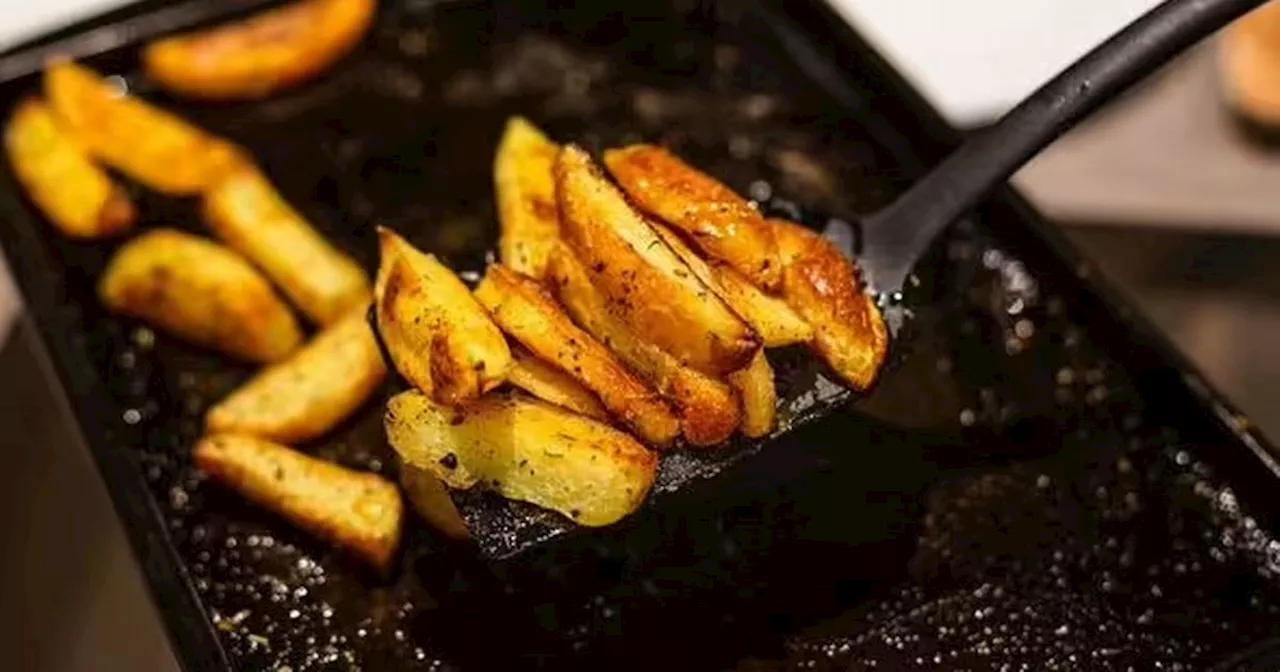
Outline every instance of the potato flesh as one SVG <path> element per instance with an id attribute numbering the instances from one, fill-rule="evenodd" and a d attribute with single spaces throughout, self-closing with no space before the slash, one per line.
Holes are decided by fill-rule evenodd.
<path id="1" fill-rule="evenodd" d="M 597 396 L 563 370 L 535 356 L 523 348 L 512 348 L 513 364 L 508 375 L 508 382 L 534 397 L 597 420 L 608 421 L 609 415 Z"/>
<path id="2" fill-rule="evenodd" d="M 371 295 L 370 282 L 363 269 L 323 237 L 282 198 L 265 176 L 255 169 L 238 170 L 207 193 L 204 202 L 204 219 L 218 237 L 251 260 L 279 285 L 286 295 L 316 324 L 327 325 L 341 318 L 356 306 L 367 304 Z"/>
<path id="3" fill-rule="evenodd" d="M 550 246 L 559 236 L 559 217 L 556 201 L 553 169 L 559 147 L 528 121 L 520 117 L 513 117 L 507 124 L 496 154 L 493 172 L 501 231 L 499 243 L 500 258 L 503 264 L 517 272 L 538 279 L 543 275 Z"/>
<path id="4" fill-rule="evenodd" d="M 746 365 L 760 345 L 759 337 L 689 270 L 655 233 L 645 218 L 632 208 L 621 193 L 605 179 L 587 154 L 572 144 L 561 151 L 555 169 L 557 197 L 561 213 L 561 236 L 591 273 L 592 282 L 609 298 L 609 309 L 637 335 L 677 358 L 681 363 L 712 376 L 721 376 Z"/>
<path id="5" fill-rule="evenodd" d="M 301 0 L 240 21 L 163 39 L 147 46 L 142 57 L 148 77 L 170 91 L 188 97 L 213 100 L 238 100 L 259 98 L 316 76 L 353 49 L 370 27 L 376 10 L 376 0 Z"/>
<path id="6" fill-rule="evenodd" d="M 469 403 L 503 382 L 511 365 L 511 354 L 503 335 L 465 285 L 446 267 L 433 257 L 415 249 L 395 233 L 379 227 L 382 257 L 375 291 L 376 313 L 379 332 L 396 368 L 409 382 L 441 403 L 455 405 Z"/>
<path id="7" fill-rule="evenodd" d="M 814 329 L 781 299 L 766 294 L 733 269 L 721 263 L 710 263 L 703 259 L 674 232 L 662 225 L 655 225 L 655 230 L 679 257 L 687 264 L 693 273 L 727 303 L 729 307 L 759 334 L 765 347 L 776 348 L 811 341 Z"/>
<path id="8" fill-rule="evenodd" d="M 213 242 L 173 229 L 154 229 L 123 245 L 111 260 L 98 285 L 99 296 L 105 306 L 113 312 L 140 319 L 188 341 L 250 362 L 272 362 L 281 360 L 297 348 L 303 336 L 293 315 L 267 282 L 251 265 L 233 252 Z"/>
<path id="9" fill-rule="evenodd" d="M 888 335 L 882 316 L 873 299 L 862 291 L 856 268 L 830 241 L 800 225 L 782 220 L 770 220 L 782 255 L 784 268 L 783 299 L 814 327 L 815 333 L 810 347 L 854 390 L 864 391 L 874 383 L 887 353 Z"/>
<path id="10" fill-rule="evenodd" d="M 65 128 L 93 156 L 149 187 L 169 195 L 194 195 L 212 186 L 244 161 L 241 149 L 131 95 L 123 95 L 93 71 L 70 61 L 52 63 L 45 71 L 44 88 L 50 105 Z"/>
<path id="11" fill-rule="evenodd" d="M 403 507 L 399 491 L 393 483 L 374 474 L 353 471 L 272 442 L 250 437 L 222 434 L 205 437 L 195 447 L 193 453 L 195 464 L 217 482 L 239 492 L 242 496 L 288 520 L 299 527 L 362 558 L 376 569 L 385 572 L 390 566 L 399 545 L 402 527 Z"/>
<path id="12" fill-rule="evenodd" d="M 254 436 L 287 444 L 301 443 L 323 436 L 361 407 L 385 379 L 386 369 L 378 344 L 362 308 L 348 313 L 347 317 L 321 332 L 289 358 L 265 369 L 210 410 L 206 417 L 206 430 L 212 433 L 230 433 Z"/>
<path id="13" fill-rule="evenodd" d="M 634 370 L 643 376 L 680 409 L 682 430 L 687 443 L 696 446 L 708 446 L 722 443 L 733 433 L 741 419 L 741 407 L 729 386 L 682 365 L 662 350 L 638 338 L 607 309 L 607 300 L 593 284 L 587 271 L 566 246 L 561 245 L 553 249 L 548 267 L 548 277 L 554 293 L 574 320 L 598 340 L 605 344 Z"/>
<path id="14" fill-rule="evenodd" d="M 470 538 L 470 533 L 466 524 L 444 484 L 434 474 L 409 464 L 401 464 L 400 481 L 406 498 L 415 512 L 427 522 L 431 527 L 453 539 L 462 540 Z"/>
<path id="15" fill-rule="evenodd" d="M 490 394 L 461 410 L 440 405 L 416 390 L 399 394 L 388 402 L 385 420 L 388 439 L 403 461 L 431 473 L 453 488 L 489 487 L 507 498 L 528 502 L 560 513 L 580 524 L 593 527 L 610 525 L 637 509 L 651 487 L 658 467 L 656 457 L 630 436 L 607 425 L 546 403 L 514 395 Z"/>
<path id="16" fill-rule="evenodd" d="M 540 358 L 557 366 L 596 394 L 604 405 L 648 443 L 659 446 L 669 445 L 680 431 L 679 421 L 658 395 L 623 366 L 601 343 L 575 324 L 543 289 L 533 280 L 520 276 L 499 264 L 490 267 L 474 294 L 503 330 Z"/>
<path id="17" fill-rule="evenodd" d="M 738 393 L 743 405 L 743 417 L 741 428 L 743 435 L 749 438 L 757 438 L 768 435 L 775 428 L 777 399 L 773 370 L 763 351 L 758 353 L 749 366 L 729 376 L 729 382 Z"/>
<path id="18" fill-rule="evenodd" d="M 18 103 L 4 131 L 4 145 L 12 170 L 31 200 L 62 233 L 72 238 L 89 239 L 117 235 L 131 228 L 137 214 L 128 197 L 61 126 L 46 103 L 32 97 Z"/>
<path id="19" fill-rule="evenodd" d="M 777 290 L 781 282 L 781 272 L 776 245 L 769 226 L 761 215 L 745 200 L 721 183 L 686 163 L 663 147 L 641 144 L 605 152 L 604 160 L 613 176 L 640 208 L 688 234 L 703 252 L 728 264 L 756 285 L 769 290 Z"/>

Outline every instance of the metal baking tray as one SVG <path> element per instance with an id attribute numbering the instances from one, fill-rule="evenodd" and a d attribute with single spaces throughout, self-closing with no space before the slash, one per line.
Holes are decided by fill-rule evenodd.
<path id="1" fill-rule="evenodd" d="M 822 414 L 707 480 L 669 495 L 615 529 L 530 545 L 510 560 L 494 561 L 411 526 L 400 568 L 389 581 L 369 576 L 306 535 L 200 479 L 186 456 L 206 407 L 251 371 L 103 313 L 92 285 L 112 249 L 60 239 L 29 207 L 6 170 L 0 177 L 0 239 L 186 669 L 740 669 L 1198 669 L 1280 630 L 1280 542 L 1273 534 L 1277 465 L 1272 448 L 1014 192 L 1003 190 L 939 244 L 908 301 L 916 315 L 912 336 L 872 395 L 820 400 Z M 37 88 L 40 62 L 51 52 L 69 52 L 253 151 L 286 196 L 325 233 L 372 269 L 375 224 L 390 225 L 460 269 L 479 270 L 496 232 L 489 164 L 503 121 L 515 112 L 590 148 L 639 139 L 663 141 L 768 207 L 814 224 L 879 208 L 957 143 L 956 134 L 820 0 L 745 0 L 614 3 L 384 2 L 374 31 L 358 52 L 316 83 L 255 104 L 203 106 L 167 99 L 137 74 L 137 46 L 147 39 L 270 3 L 199 0 L 182 4 L 146 2 L 49 36 L 0 58 L 5 105 Z M 345 464 L 392 473 L 376 403 L 332 436 L 305 449 Z M 138 192 L 146 222 L 201 230 L 192 204 Z"/>

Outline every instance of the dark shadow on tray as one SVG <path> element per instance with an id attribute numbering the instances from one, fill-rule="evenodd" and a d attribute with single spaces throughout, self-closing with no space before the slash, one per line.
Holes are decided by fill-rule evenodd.
<path id="1" fill-rule="evenodd" d="M 1035 440 L 1038 432 L 1054 430 L 1035 423 L 1015 425 L 1000 435 L 976 429 L 963 436 L 945 437 L 900 429 L 851 413 L 838 413 L 793 431 L 754 459 L 741 462 L 699 488 L 675 493 L 628 523 L 597 534 L 567 537 L 503 563 L 484 562 L 470 549 L 456 549 L 422 557 L 415 568 L 442 608 L 420 614 L 416 631 L 469 669 L 653 669 L 678 657 L 681 669 L 721 669 L 746 655 L 777 656 L 785 636 L 846 611 L 879 586 L 902 576 L 914 551 L 923 516 L 926 490 L 942 474 L 982 464 L 1027 458 L 1053 443 Z"/>

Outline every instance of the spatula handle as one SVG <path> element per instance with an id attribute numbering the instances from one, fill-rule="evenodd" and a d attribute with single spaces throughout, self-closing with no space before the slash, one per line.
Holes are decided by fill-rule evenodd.
<path id="1" fill-rule="evenodd" d="M 865 221 L 865 247 L 881 259 L 871 259 L 870 277 L 875 287 L 882 290 L 896 290 L 939 232 L 974 206 L 984 195 L 1004 181 L 1033 156 L 1096 109 L 1191 46 L 1266 0 L 1168 0 L 1123 29 L 1048 82 L 997 122 L 961 146 L 889 207 Z"/>

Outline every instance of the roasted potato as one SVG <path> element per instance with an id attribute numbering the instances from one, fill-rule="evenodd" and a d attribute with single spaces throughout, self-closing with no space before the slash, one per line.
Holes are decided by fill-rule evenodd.
<path id="1" fill-rule="evenodd" d="M 389 569 L 401 539 L 403 507 L 399 491 L 394 483 L 374 474 L 357 472 L 307 455 L 288 447 L 253 437 L 221 434 L 206 437 L 196 444 L 193 455 L 196 466 L 217 482 L 236 491 L 249 500 L 283 517 L 296 525 L 361 558 L 383 573 Z"/>
<path id="2" fill-rule="evenodd" d="M 136 214 L 130 199 L 63 129 L 44 100 L 31 98 L 19 102 L 11 116 L 4 132 L 4 146 L 14 174 L 32 201 L 62 234 L 79 239 L 103 238 L 120 234 L 132 227 Z"/>
<path id="3" fill-rule="evenodd" d="M 760 339 L 729 307 L 692 274 L 685 263 L 660 239 L 646 219 L 631 207 L 624 196 L 606 179 L 586 153 L 572 144 L 560 151 L 555 168 L 557 196 L 561 214 L 561 235 L 591 273 L 592 283 L 598 285 L 608 299 L 611 312 L 641 338 L 665 350 L 683 364 L 717 377 L 746 366 L 760 345 Z"/>
<path id="4" fill-rule="evenodd" d="M 773 370 L 763 350 L 757 354 L 748 367 L 729 375 L 728 380 L 740 397 L 743 408 L 742 433 L 749 438 L 757 438 L 769 434 L 775 427 L 777 398 Z"/>
<path id="5" fill-rule="evenodd" d="M 640 144 L 604 152 L 604 160 L 609 170 L 621 186 L 640 208 L 690 235 L 698 247 L 709 256 L 726 262 L 753 283 L 766 290 L 775 291 L 780 287 L 781 273 L 777 249 L 768 225 L 758 211 L 745 200 L 723 184 L 691 166 L 664 148 L 652 145 Z"/>
<path id="6" fill-rule="evenodd" d="M 516 345 L 512 350 L 513 364 L 508 374 L 508 383 L 537 398 L 597 420 L 608 421 L 609 414 L 597 396 L 562 369 L 537 357 L 522 347 Z"/>
<path id="7" fill-rule="evenodd" d="M 433 528 L 453 539 L 464 540 L 470 538 L 470 532 L 448 491 L 440 479 L 428 471 L 403 462 L 400 473 L 400 480 L 405 496 L 414 510 Z"/>
<path id="8" fill-rule="evenodd" d="M 379 227 L 381 261 L 375 288 L 376 318 L 379 332 L 395 367 L 405 379 L 441 403 L 452 405 L 466 404 L 504 381 L 511 364 L 510 350 L 500 330 L 464 284 L 432 255 L 422 253 L 392 231 Z"/>
<path id="9" fill-rule="evenodd" d="M 218 237 L 259 266 L 302 311 L 317 324 L 325 325 L 343 317 L 354 307 L 368 304 L 371 294 L 370 282 L 364 270 L 322 236 L 286 202 L 262 173 L 255 169 L 245 168 L 224 179 L 205 194 L 203 209 L 205 221 Z"/>
<path id="10" fill-rule="evenodd" d="M 635 377 L 589 334 L 576 326 L 536 281 L 523 277 L 500 265 L 491 265 L 474 294 L 502 329 L 540 358 L 557 366 L 597 395 L 605 406 L 647 442 L 659 446 L 668 445 L 680 433 L 679 421 L 656 393 Z"/>
<path id="11" fill-rule="evenodd" d="M 555 406 L 515 394 L 489 394 L 462 410 L 439 405 L 416 390 L 395 395 L 387 405 L 385 420 L 388 441 L 404 461 L 437 476 L 450 488 L 467 489 L 479 485 L 493 489 L 505 497 L 534 504 L 558 512 L 585 526 L 610 525 L 638 508 L 655 480 L 657 457 L 630 436 L 607 425 Z"/>
<path id="12" fill-rule="evenodd" d="M 376 10 L 376 0 L 301 0 L 234 23 L 165 38 L 147 46 L 142 55 L 143 64 L 148 77 L 173 93 L 198 99 L 237 100 L 261 98 L 287 87 L 314 77 L 351 51 L 370 27 Z"/>
<path id="13" fill-rule="evenodd" d="M 640 339 L 609 311 L 606 297 L 591 282 L 587 271 L 566 246 L 558 245 L 552 251 L 548 266 L 548 279 L 560 301 L 576 322 L 597 339 L 606 344 L 627 364 L 643 376 L 679 408 L 684 437 L 693 446 L 708 446 L 722 443 L 733 433 L 741 419 L 741 408 L 730 387 L 681 364 L 659 348 Z"/>
<path id="14" fill-rule="evenodd" d="M 243 150 L 131 95 L 123 94 L 96 73 L 71 61 L 64 60 L 51 63 L 44 73 L 45 94 L 59 121 L 93 156 L 151 188 L 169 195 L 193 195 L 211 186 L 246 160 Z"/>
<path id="15" fill-rule="evenodd" d="M 872 298 L 862 291 L 856 267 L 829 241 L 818 234 L 795 223 L 775 219 L 769 220 L 774 229 L 784 266 L 783 295 L 786 302 L 814 327 L 815 333 L 811 346 L 844 381 L 856 390 L 866 390 L 873 384 L 887 354 L 888 334 L 883 318 Z"/>
<path id="16" fill-rule="evenodd" d="M 302 443 L 324 435 L 358 409 L 385 379 L 386 371 L 380 350 L 363 309 L 358 309 L 318 334 L 310 342 L 286 359 L 263 370 L 243 386 L 209 410 L 206 416 L 206 430 L 211 433 L 226 433 L 248 435 L 288 444 Z"/>
<path id="17" fill-rule="evenodd" d="M 102 303 L 113 312 L 142 320 L 192 342 L 250 362 L 276 362 L 291 354 L 303 338 L 295 318 L 264 277 L 239 255 L 216 243 L 173 229 L 154 229 L 123 245 L 113 256 L 99 282 L 98 291 Z"/>
<path id="18" fill-rule="evenodd" d="M 549 247 L 559 236 L 559 216 L 556 202 L 553 169 L 559 147 L 523 117 L 513 117 L 507 123 L 495 157 L 493 170 L 498 213 L 501 225 L 499 250 L 502 263 L 518 272 L 538 279 L 542 277 Z"/>
<path id="19" fill-rule="evenodd" d="M 694 275 L 725 301 L 731 309 L 759 334 L 765 347 L 775 348 L 811 341 L 814 330 L 781 299 L 768 295 L 726 264 L 702 259 L 678 234 L 662 225 L 655 225 L 655 230 L 679 257 L 687 264 Z"/>

